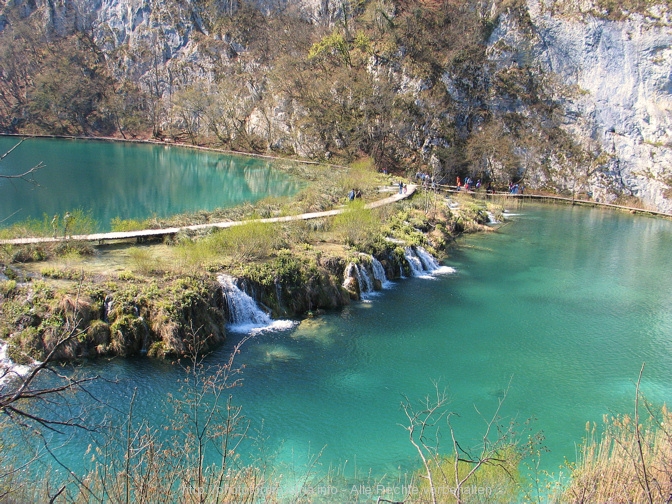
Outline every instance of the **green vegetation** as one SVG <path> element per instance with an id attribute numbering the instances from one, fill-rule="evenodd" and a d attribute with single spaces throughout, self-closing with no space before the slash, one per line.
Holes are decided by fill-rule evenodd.
<path id="1" fill-rule="evenodd" d="M 224 340 L 222 298 L 213 276 L 224 270 L 240 278 L 257 293 L 258 301 L 275 315 L 304 314 L 345 304 L 348 297 L 341 286 L 343 270 L 349 261 L 359 261 L 358 250 L 394 261 L 403 258 L 403 247 L 384 238 L 390 238 L 441 252 L 457 232 L 482 230 L 486 212 L 501 213 L 501 208 L 463 194 L 451 199 L 459 208 L 449 208 L 438 195 L 429 192 L 392 206 L 369 211 L 357 200 L 340 216 L 317 223 L 301 222 L 271 225 L 253 222 L 192 237 L 183 236 L 171 245 L 129 246 L 125 252 L 126 263 L 114 273 L 93 274 L 87 255 L 62 253 L 59 260 L 36 266 L 44 279 L 22 283 L 10 279 L 0 283 L 1 302 L 0 337 L 10 342 L 8 353 L 16 362 L 27 363 L 54 349 L 53 359 L 117 355 L 188 356 L 205 351 Z M 527 500 L 555 502 L 609 501 L 616 502 L 646 501 L 649 494 L 656 498 L 670 489 L 658 484 L 670 470 L 670 437 L 665 429 L 671 414 L 646 405 L 650 417 L 644 423 L 626 416 L 610 419 L 600 439 L 592 428 L 566 487 L 552 482 L 550 475 L 532 475 L 532 483 L 523 469 L 542 454 L 541 437 L 531 436 L 523 442 L 519 427 L 493 414 L 482 446 L 468 448 L 459 443 L 442 396 L 417 408 L 405 402 L 410 439 L 421 456 L 422 466 L 409 483 L 417 492 L 407 496 L 405 502 L 479 502 Z M 174 401 L 176 423 L 168 428 L 175 434 L 167 441 L 160 441 L 156 431 L 132 421 L 132 408 L 123 432 L 106 433 L 105 442 L 96 449 L 93 471 L 70 481 L 64 502 L 86 500 L 84 494 L 117 499 L 180 495 L 185 502 L 239 502 L 241 494 L 219 484 L 224 476 L 246 495 L 263 491 L 267 502 L 280 502 L 278 473 L 266 472 L 263 458 L 244 465 L 234 452 L 224 452 L 223 460 L 212 465 L 203 454 L 224 439 L 246 437 L 232 426 L 242 419 L 239 408 L 227 402 L 218 389 L 205 376 L 222 376 L 228 366 L 210 373 L 194 360 L 187 368 L 188 398 Z M 53 490 L 15 478 L 0 480 L 0 493 L 12 489 L 14 499 L 38 500 L 53 496 Z M 193 430 L 194 410 L 214 404 L 204 397 L 214 397 L 217 420 L 209 430 Z M 428 431 L 440 421 L 450 434 L 439 451 L 438 437 Z M 244 211 L 257 216 L 284 201 L 266 202 Z M 78 336 L 60 344 L 66 327 L 74 328 Z M 368 178 L 355 170 L 355 176 L 345 173 L 337 181 Z M 296 499 L 315 503 L 314 496 L 300 494 Z M 347 186 L 329 189 L 335 195 Z M 114 454 L 123 453 L 136 454 L 125 458 Z M 335 475 L 333 482 L 348 482 Z M 76 259 L 77 267 L 66 265 Z"/>
<path id="2" fill-rule="evenodd" d="M 8 227 L 0 228 L 0 239 L 6 239 L 32 237 L 53 236 L 54 230 L 52 223 L 53 216 L 44 214 L 42 220 L 36 219 L 29 219 L 12 225 Z M 91 234 L 98 228 L 98 224 L 93 217 L 91 211 L 89 211 L 80 208 L 69 211 L 71 217 L 68 224 L 68 236 L 84 234 Z M 57 218 L 56 236 L 60 237 L 64 236 L 65 231 L 64 227 L 63 214 Z"/>
<path id="3" fill-rule="evenodd" d="M 366 248 L 367 243 L 378 235 L 381 223 L 380 218 L 376 212 L 372 210 L 364 208 L 364 202 L 355 201 L 350 204 L 346 211 L 336 216 L 333 221 L 333 229 L 341 241 L 347 245 L 361 249 Z"/>
<path id="4" fill-rule="evenodd" d="M 523 482 L 520 472 L 521 454 L 515 445 L 511 445 L 492 455 L 496 462 L 484 464 L 470 476 L 469 474 L 475 465 L 455 456 L 441 456 L 431 465 L 432 479 L 436 488 L 438 500 L 441 504 L 475 502 L 517 502 L 519 498 Z M 431 489 L 427 478 L 421 474 L 417 474 L 418 493 L 412 496 L 409 502 L 431 502 Z M 459 498 L 455 495 L 456 481 L 465 480 L 465 489 Z"/>
<path id="5" fill-rule="evenodd" d="M 370 0 L 343 4 L 340 21 L 329 27 L 307 23 L 289 8 L 265 14 L 252 5 L 205 2 L 187 5 L 173 0 L 152 7 L 153 15 L 176 21 L 195 44 L 195 61 L 179 61 L 180 71 L 169 70 L 164 60 L 161 24 L 142 27 L 148 34 L 137 46 L 114 47 L 110 40 L 94 38 L 72 26 L 43 37 L 39 16 L 25 16 L 9 6 L 2 11 L 8 22 L 0 34 L 0 70 L 5 78 L 0 85 L 0 128 L 10 132 L 148 137 L 251 152 L 264 152 L 340 163 L 369 159 L 378 171 L 410 174 L 425 170 L 444 182 L 466 174 L 503 185 L 555 169 L 567 160 L 560 154 L 569 147 L 556 140 L 562 135 L 562 104 L 577 92 L 542 72 L 528 57 L 497 70 L 488 61 L 485 43 L 504 13 L 518 21 L 525 35 L 534 36 L 524 1 L 512 0 L 498 3 L 495 10 L 478 1 L 437 3 L 423 0 L 404 2 Z M 326 194 L 306 192 L 306 206 L 318 210 Z M 132 230 L 144 224 L 115 219 L 114 230 Z M 133 61 L 132 68 L 150 69 L 139 78 L 119 62 Z M 623 7 L 631 11 L 646 7 L 650 2 L 642 0 Z M 359 188 L 356 178 L 345 185 Z M 202 26 L 191 31 L 195 18 Z"/>
<path id="6" fill-rule="evenodd" d="M 116 232 L 126 232 L 147 229 L 151 227 L 146 221 L 142 221 L 131 219 L 121 219 L 116 217 L 111 220 L 111 231 Z"/>
<path id="7" fill-rule="evenodd" d="M 365 202 L 378 198 L 378 188 L 395 180 L 377 173 L 413 174 L 422 169 L 444 183 L 466 173 L 501 185 L 537 174 L 548 180 L 549 188 L 573 195 L 610 159 L 595 146 L 581 146 L 563 130 L 563 102 L 583 90 L 570 88 L 541 73 L 527 57 L 501 70 L 488 64 L 485 43 L 505 10 L 533 35 L 524 1 L 506 0 L 494 10 L 482 2 L 370 1 L 342 3 L 343 18 L 329 26 L 308 23 L 287 9 L 267 15 L 248 3 L 202 1 L 187 3 L 170 0 L 156 7 L 183 32 L 197 18 L 202 25 L 191 41 L 208 64 L 181 61 L 173 67 L 163 65 L 168 47 L 161 23 L 152 22 L 138 48 L 116 47 L 68 24 L 61 31 L 42 27 L 42 16 L 29 16 L 10 5 L 3 8 L 0 46 L 0 129 L 12 133 L 140 137 L 351 163 L 349 168 L 319 166 L 307 171 L 313 182 L 294 200 L 270 200 L 233 209 L 141 222 L 114 218 L 113 231 L 285 215 L 329 209 L 347 203 L 347 211 L 333 219 L 276 225 L 253 222 L 203 234 L 181 234 L 170 247 L 130 247 L 118 270 L 99 272 L 89 259 L 100 251 L 74 240 L 53 245 L 2 246 L 0 260 L 8 280 L 0 281 L 0 338 L 9 342 L 8 354 L 17 363 L 113 355 L 188 356 L 184 399 L 175 399 L 171 442 L 159 443 L 156 430 L 134 421 L 131 408 L 122 431 L 107 433 L 108 444 L 95 447 L 96 468 L 81 480 L 71 480 L 62 500 L 157 501 L 171 495 L 188 502 L 278 501 L 277 478 L 263 471 L 265 460 L 245 466 L 232 448 L 245 431 L 239 409 L 227 401 L 232 362 L 215 370 L 204 370 L 198 356 L 224 340 L 224 314 L 216 274 L 225 270 L 245 279 L 273 314 L 304 314 L 349 302 L 341 286 L 343 267 L 361 251 L 401 262 L 404 245 L 421 245 L 438 254 L 457 233 L 483 230 L 487 212 L 498 210 L 467 197 L 456 197 L 460 210 L 450 209 L 431 191 L 393 209 L 366 210 L 360 201 L 348 204 L 345 196 L 352 187 L 361 191 Z M 670 412 L 649 408 L 647 422 L 625 416 L 610 419 L 600 439 L 591 428 L 565 493 L 550 497 L 561 502 L 607 501 L 620 502 L 667 500 L 671 474 Z M 487 438 L 467 461 L 450 428 L 453 445 L 444 455 L 416 434 L 430 424 L 407 405 L 410 438 L 423 462 L 417 481 L 421 493 L 408 501 L 437 501 L 436 488 L 469 484 L 497 488 L 497 498 L 514 501 L 519 496 L 521 451 L 508 429 L 491 444 Z M 21 481 L 18 471 L 0 479 L 0 500 L 49 501 L 58 490 Z M 650 13 L 653 1 L 598 0 L 589 14 L 619 20 L 633 12 Z M 0 229 L 0 238 L 53 235 L 52 215 Z M 88 234 L 97 228 L 89 213 L 75 209 L 67 234 Z M 123 70 L 123 60 L 152 70 L 138 79 Z M 215 465 L 205 463 L 204 449 L 216 445 L 222 458 Z M 478 502 L 482 497 L 457 493 L 440 502 Z M 55 260 L 35 266 L 33 279 L 13 265 Z M 4 458 L 4 438 L 0 438 L 2 467 L 22 466 Z M 547 7 L 562 14 L 568 2 L 553 2 Z M 198 425 L 199 408 L 206 408 L 207 426 Z M 194 78 L 211 68 L 205 79 Z M 488 427 L 500 426 L 495 416 Z"/>
<path id="8" fill-rule="evenodd" d="M 223 328 L 215 323 L 223 317 L 215 276 L 224 271 L 246 280 L 255 290 L 258 299 L 277 316 L 296 316 L 327 308 L 336 308 L 348 303 L 349 293 L 342 289 L 343 273 L 348 262 L 359 261 L 358 252 L 376 254 L 395 274 L 405 267 L 403 247 L 386 239 L 391 237 L 408 245 L 421 245 L 437 255 L 447 247 L 455 233 L 485 229 L 478 224 L 463 224 L 485 216 L 485 203 L 464 198 L 459 211 L 449 211 L 438 195 L 429 193 L 398 205 L 369 210 L 363 203 L 384 197 L 379 187 L 389 187 L 390 177 L 377 174 L 370 160 L 361 160 L 352 167 L 337 168 L 332 178 L 322 177 L 299 194 L 294 205 L 284 199 L 272 199 L 226 211 L 226 215 L 251 219 L 344 204 L 344 212 L 332 218 L 271 224 L 253 220 L 224 229 L 211 229 L 200 233 L 182 233 L 167 245 L 137 245 L 109 251 L 72 239 L 44 245 L 8 246 L 2 247 L 2 262 L 12 279 L 3 285 L 3 310 L 0 319 L 1 337 L 9 341 L 11 354 L 20 360 L 45 356 L 50 328 L 65 322 L 57 300 L 67 298 L 88 300 L 87 323 L 100 322 L 94 330 L 85 332 L 78 341 L 60 350 L 54 357 L 64 359 L 81 356 L 132 355 L 145 352 L 156 356 L 181 354 L 185 348 L 184 336 L 192 323 L 205 328 L 213 344 L 223 339 Z M 44 297 L 32 292 L 38 285 L 26 271 L 43 278 L 50 293 Z M 362 191 L 363 197 L 349 203 L 345 195 L 353 186 Z M 118 257 L 107 267 L 101 265 L 101 257 L 111 252 Z M 82 212 L 72 212 L 81 226 L 89 222 Z M 313 171 L 319 173 L 325 168 L 316 166 Z M 214 215 L 204 215 L 205 220 L 215 219 Z"/>

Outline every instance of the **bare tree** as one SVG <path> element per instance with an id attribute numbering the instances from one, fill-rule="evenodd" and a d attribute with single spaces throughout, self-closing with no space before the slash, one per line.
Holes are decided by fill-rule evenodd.
<path id="1" fill-rule="evenodd" d="M 0 179 L 17 180 L 21 180 L 29 183 L 35 186 L 39 185 L 35 179 L 34 174 L 45 166 L 41 161 L 39 163 L 21 173 L 15 174 L 0 174 Z M 10 149 L 0 156 L 0 163 L 25 141 L 24 137 Z M 10 215 L 0 219 L 0 224 L 1 224 L 16 214 L 20 210 L 17 210 Z"/>
<path id="2" fill-rule="evenodd" d="M 408 425 L 403 427 L 409 432 L 409 440 L 416 450 L 422 461 L 431 496 L 431 502 L 435 504 L 438 502 L 433 470 L 432 466 L 439 456 L 438 422 L 448 414 L 445 408 L 448 402 L 448 396 L 446 390 L 440 390 L 437 383 L 435 383 L 435 397 L 426 396 L 422 401 L 421 407 L 416 410 L 409 399 L 405 396 L 401 406 L 408 420 Z M 427 438 L 430 433 L 434 434 L 434 438 Z"/>
<path id="3" fill-rule="evenodd" d="M 73 398 L 83 394 L 89 399 L 98 402 L 87 388 L 87 384 L 99 379 L 98 375 L 82 376 L 62 371 L 56 363 L 57 358 L 62 349 L 86 334 L 86 328 L 82 328 L 82 319 L 79 315 L 78 302 L 75 301 L 73 313 L 68 316 L 51 348 L 41 362 L 34 362 L 28 373 L 23 376 L 10 367 L 0 368 L 0 428 L 13 426 L 27 434 L 29 441 L 24 444 L 25 449 L 31 448 L 36 440 L 41 448 L 36 448 L 30 457 L 17 466 L 6 464 L 6 469 L 0 472 L 0 499 L 4 499 L 3 492 L 21 491 L 20 486 L 6 485 L 16 474 L 46 454 L 72 475 L 82 489 L 87 489 L 86 483 L 77 477 L 58 457 L 47 434 L 52 433 L 64 434 L 69 430 L 94 432 L 98 429 L 87 417 L 88 409 L 79 407 L 79 403 Z M 0 455 L 1 466 L 5 467 L 5 462 L 11 455 L 3 451 Z M 51 496 L 52 500 L 63 491 L 65 487 L 61 487 Z"/>
<path id="4" fill-rule="evenodd" d="M 17 174 L 0 174 L 0 178 L 5 179 L 18 179 L 26 181 L 34 185 L 38 185 L 33 176 L 37 171 L 45 166 L 42 162 L 40 162 L 24 172 Z M 23 138 L 9 150 L 0 156 L 0 162 L 4 160 L 8 156 L 27 139 Z"/>
<path id="5" fill-rule="evenodd" d="M 508 387 L 499 399 L 494 413 L 487 418 L 475 407 L 476 411 L 484 421 L 484 429 L 479 446 L 473 449 L 465 446 L 459 441 L 456 430 L 450 419 L 460 416 L 447 409 L 449 399 L 445 389 L 440 389 L 438 383 L 434 383 L 435 394 L 426 396 L 415 406 L 405 395 L 401 407 L 408 421 L 403 427 L 409 433 L 409 440 L 417 452 L 422 462 L 423 468 L 421 478 L 426 479 L 426 491 L 421 491 L 419 495 L 409 495 L 409 499 L 418 498 L 423 502 L 428 501 L 433 503 L 454 501 L 459 504 L 465 502 L 464 486 L 476 482 L 485 489 L 486 485 L 492 492 L 496 485 L 499 493 L 485 496 L 497 500 L 512 498 L 517 484 L 514 474 L 521 459 L 514 430 L 515 422 L 505 424 L 500 416 L 501 409 L 508 393 Z M 450 434 L 452 455 L 445 455 L 440 452 L 441 425 L 446 425 Z M 497 468 L 496 475 L 481 476 L 479 471 L 486 466 Z"/>
<path id="6" fill-rule="evenodd" d="M 24 427 L 40 426 L 50 430 L 58 431 L 64 427 L 77 427 L 85 429 L 90 429 L 81 417 L 60 418 L 46 416 L 40 413 L 35 413 L 34 403 L 49 403 L 54 401 L 54 397 L 74 391 L 81 391 L 89 395 L 84 385 L 99 378 L 95 376 L 78 377 L 65 374 L 54 365 L 57 356 L 61 349 L 69 343 L 85 335 L 86 329 L 81 328 L 81 319 L 76 314 L 67 318 L 59 336 L 51 349 L 43 360 L 34 364 L 28 373 L 24 377 L 18 374 L 10 368 L 0 369 L 0 411 L 13 422 Z M 49 373 L 53 378 L 47 386 L 43 386 L 43 381 L 38 379 Z"/>

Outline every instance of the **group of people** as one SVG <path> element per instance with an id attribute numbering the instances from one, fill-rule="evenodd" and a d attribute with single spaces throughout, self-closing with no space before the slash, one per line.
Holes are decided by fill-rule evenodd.
<path id="1" fill-rule="evenodd" d="M 348 199 L 349 201 L 353 201 L 355 199 L 361 198 L 362 196 L 361 190 L 353 188 L 348 194 Z"/>
<path id="2" fill-rule="evenodd" d="M 431 186 L 432 189 L 436 188 L 435 187 L 435 181 L 434 177 L 429 175 L 429 174 L 422 172 L 417 172 L 416 175 L 416 180 L 419 180 L 422 184 L 423 186 L 427 188 Z"/>
<path id="3" fill-rule="evenodd" d="M 456 180 L 456 185 L 458 190 L 462 190 L 462 187 L 467 191 L 480 188 L 482 184 L 480 178 L 474 183 L 473 179 L 469 176 L 466 177 L 463 186 L 459 175 Z"/>
<path id="4" fill-rule="evenodd" d="M 63 236 L 65 239 L 68 235 L 68 233 L 72 220 L 72 215 L 67 211 L 63 218 Z M 59 224 L 59 215 L 55 214 L 52 219 L 51 223 L 53 232 L 53 238 L 56 238 L 58 232 Z"/>
<path id="5" fill-rule="evenodd" d="M 482 185 L 481 179 L 478 179 L 475 183 L 472 178 L 468 176 L 464 179 L 464 184 L 459 175 L 456 179 L 456 184 L 458 191 L 463 189 L 467 191 L 472 190 L 479 189 Z M 523 194 L 524 186 L 519 183 L 509 182 L 509 192 L 512 194 Z M 489 181 L 486 188 L 486 193 L 496 193 L 495 189 L 492 184 L 492 181 Z"/>

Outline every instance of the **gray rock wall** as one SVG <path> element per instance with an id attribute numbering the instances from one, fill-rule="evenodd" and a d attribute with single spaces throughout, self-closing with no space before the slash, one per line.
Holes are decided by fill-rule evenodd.
<path id="1" fill-rule="evenodd" d="M 533 36 L 530 37 L 529 26 L 522 30 L 519 21 L 505 14 L 490 39 L 491 48 L 497 45 L 521 49 L 507 54 L 497 51 L 490 52 L 500 66 L 516 58 L 527 57 L 547 71 L 557 73 L 560 81 L 578 88 L 575 99 L 565 104 L 567 112 L 567 128 L 586 140 L 591 139 L 601 144 L 604 151 L 612 156 L 608 171 L 590 181 L 589 188 L 597 198 L 613 199 L 618 191 L 641 198 L 646 205 L 672 214 L 672 200 L 664 197 L 672 182 L 672 24 L 669 13 L 654 9 L 649 16 L 631 14 L 624 21 L 613 21 L 594 15 L 594 6 L 584 1 L 573 15 L 553 15 L 543 0 L 527 0 Z"/>
<path id="2" fill-rule="evenodd" d="M 499 67 L 516 64 L 522 60 L 558 75 L 560 81 L 576 87 L 577 95 L 565 103 L 567 128 L 585 141 L 597 142 L 611 158 L 608 168 L 591 179 L 586 189 L 602 200 L 614 199 L 619 194 L 632 195 L 642 199 L 645 204 L 663 211 L 672 212 L 672 200 L 665 197 L 672 183 L 672 23 L 669 12 L 653 9 L 648 16 L 633 14 L 620 21 L 611 21 L 594 13 L 595 9 L 590 0 L 575 1 L 572 14 L 552 12 L 551 4 L 571 5 L 557 0 L 527 0 L 528 16 L 523 27 L 520 16 L 503 14 L 489 41 L 491 62 Z M 183 84 L 211 80 L 214 66 L 244 49 L 225 37 L 208 34 L 197 4 L 172 0 L 39 0 L 33 1 L 16 0 L 26 12 L 32 10 L 45 17 L 45 23 L 60 33 L 75 28 L 90 29 L 118 77 L 128 77 L 168 96 Z M 339 15 L 340 4 L 331 0 L 258 0 L 269 10 L 291 4 L 294 10 L 317 22 L 328 22 Z M 310 145 L 297 138 L 286 138 L 287 131 L 278 141 L 292 143 L 297 152 L 308 152 Z M 282 124 L 291 122 L 286 106 L 273 109 Z M 468 102 L 468 97 L 454 97 Z M 211 50 L 203 51 L 204 44 Z"/>

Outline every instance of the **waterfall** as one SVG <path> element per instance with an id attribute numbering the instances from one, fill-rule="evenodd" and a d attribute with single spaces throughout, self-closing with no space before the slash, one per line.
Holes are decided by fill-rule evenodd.
<path id="1" fill-rule="evenodd" d="M 346 268 L 344 272 L 344 278 L 343 287 L 347 288 L 348 286 L 348 279 L 351 278 L 358 278 L 358 275 L 356 271 L 357 267 L 358 266 L 354 263 L 350 262 L 346 267 Z M 354 270 L 354 274 L 353 276 L 353 272 Z M 360 288 L 361 290 L 361 285 Z"/>
<path id="2" fill-rule="evenodd" d="M 374 287 L 372 279 L 365 265 L 359 263 L 356 267 L 359 282 L 360 286 L 360 290 L 362 294 L 374 292 Z"/>
<path id="3" fill-rule="evenodd" d="M 113 308 L 114 300 L 112 296 L 108 294 L 105 298 L 104 303 L 104 307 L 103 320 L 107 323 L 109 323 L 109 315 Z"/>
<path id="4" fill-rule="evenodd" d="M 413 248 L 409 246 L 404 249 L 404 256 L 408 263 L 410 267 L 412 276 L 423 276 L 425 272 L 421 261 L 415 252 Z"/>
<path id="5" fill-rule="evenodd" d="M 224 298 L 227 304 L 229 316 L 229 328 L 237 332 L 259 332 L 267 330 L 279 330 L 288 329 L 294 326 L 296 322 L 285 320 L 273 320 L 270 316 L 260 309 L 254 299 L 240 289 L 235 283 L 233 277 L 226 275 L 219 275 L 217 278 L 222 288 Z"/>
<path id="6" fill-rule="evenodd" d="M 422 264 L 425 271 L 431 272 L 439 268 L 439 264 L 437 260 L 422 247 L 418 245 L 415 249 L 415 251 Z"/>
<path id="7" fill-rule="evenodd" d="M 23 376 L 27 375 L 31 368 L 30 366 L 15 364 L 7 355 L 8 344 L 0 341 L 0 388 L 5 382 L 14 377 Z M 36 362 L 35 364 L 40 364 Z"/>
<path id="8" fill-rule="evenodd" d="M 438 274 L 451 274 L 457 272 L 454 268 L 446 266 L 441 266 L 435 258 L 421 246 L 415 247 L 406 247 L 405 250 L 404 256 L 408 262 L 413 276 L 426 278 Z"/>
<path id="9" fill-rule="evenodd" d="M 375 279 L 380 281 L 382 288 L 389 288 L 391 284 L 387 279 L 385 271 L 383 266 L 381 262 L 376 259 L 375 257 L 371 256 L 372 262 L 372 267 Z"/>
<path id="10" fill-rule="evenodd" d="M 350 263 L 348 265 L 344 273 L 344 281 L 343 286 L 347 288 L 348 278 L 355 278 L 358 284 L 361 298 L 366 299 L 370 294 L 374 292 L 374 288 L 373 281 L 366 267 L 360 264 Z"/>

